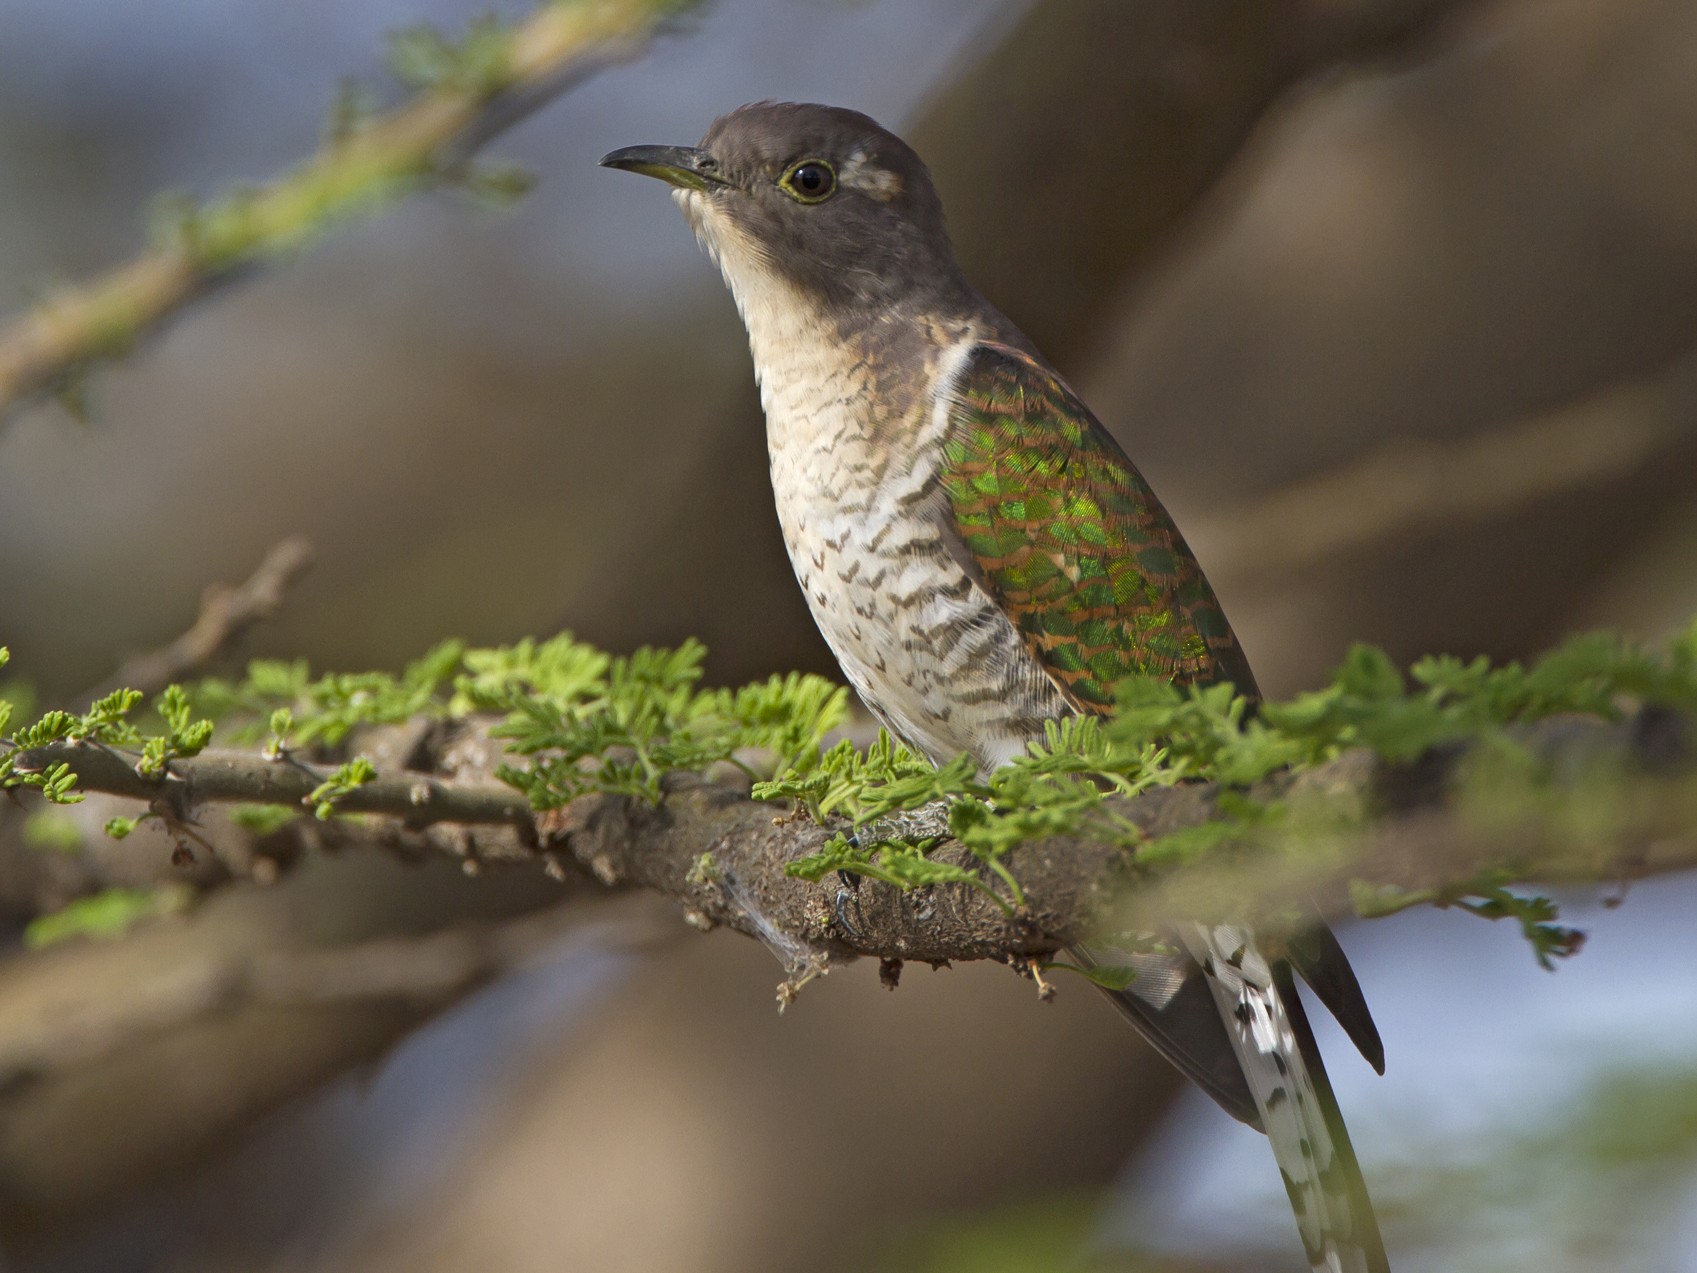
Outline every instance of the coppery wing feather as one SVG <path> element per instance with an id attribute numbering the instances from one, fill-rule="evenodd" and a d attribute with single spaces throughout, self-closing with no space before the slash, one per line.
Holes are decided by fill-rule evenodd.
<path id="1" fill-rule="evenodd" d="M 1200 685 L 1227 679 L 1252 696 L 1256 688 L 1246 660 L 1200 567 L 1161 504 L 1113 438 L 1065 383 L 1029 355 L 1011 347 L 985 342 L 973 349 L 957 382 L 942 479 L 953 530 L 995 600 L 1013 620 L 1033 656 L 1078 710 L 1104 714 L 1112 708 L 1114 683 L 1137 672 Z"/>
<path id="2" fill-rule="evenodd" d="M 1114 683 L 1135 672 L 1196 684 L 1230 681 L 1251 697 L 1257 693 L 1251 670 L 1200 567 L 1161 504 L 1121 448 L 1060 378 L 1022 350 L 988 341 L 973 349 L 957 381 L 942 482 L 956 547 L 1019 630 L 1030 652 L 1078 711 L 1110 713 Z M 1293 942 L 1288 956 L 1375 1068 L 1383 1068 L 1383 1049 L 1361 991 L 1342 951 L 1315 915 L 1316 930 Z M 1162 1047 L 1238 1117 L 1246 1117 L 1240 1093 L 1207 1081 L 1226 1039 L 1208 1030 L 1189 1044 L 1165 1037 Z M 1145 1009 L 1129 1000 L 1123 1005 L 1134 1018 Z M 1154 1035 L 1171 1033 L 1152 1020 L 1145 1023 Z"/>

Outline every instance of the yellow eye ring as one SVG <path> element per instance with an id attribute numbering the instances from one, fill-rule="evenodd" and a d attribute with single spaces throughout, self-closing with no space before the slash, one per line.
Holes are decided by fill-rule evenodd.
<path id="1" fill-rule="evenodd" d="M 838 186 L 836 172 L 830 163 L 822 159 L 805 159 L 790 166 L 777 183 L 789 196 L 804 204 L 817 204 L 826 200 L 836 193 Z"/>

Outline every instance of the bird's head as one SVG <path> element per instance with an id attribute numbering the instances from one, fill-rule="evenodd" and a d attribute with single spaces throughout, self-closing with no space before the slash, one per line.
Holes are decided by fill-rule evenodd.
<path id="1" fill-rule="evenodd" d="M 766 102 L 744 106 L 714 122 L 698 147 L 636 146 L 612 152 L 599 161 L 604 166 L 642 173 L 665 180 L 741 303 L 769 290 L 768 284 L 779 281 L 829 311 L 866 310 L 929 301 L 960 286 L 940 201 L 926 167 L 908 145 L 859 112 L 820 105 Z"/>

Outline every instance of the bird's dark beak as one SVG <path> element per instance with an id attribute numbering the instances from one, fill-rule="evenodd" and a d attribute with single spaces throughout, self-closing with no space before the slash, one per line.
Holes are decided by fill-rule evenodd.
<path id="1" fill-rule="evenodd" d="M 706 150 L 689 147 L 644 145 L 629 147 L 614 151 L 601 158 L 599 166 L 630 171 L 657 178 L 673 186 L 703 191 L 730 184 L 718 173 L 716 161 Z"/>

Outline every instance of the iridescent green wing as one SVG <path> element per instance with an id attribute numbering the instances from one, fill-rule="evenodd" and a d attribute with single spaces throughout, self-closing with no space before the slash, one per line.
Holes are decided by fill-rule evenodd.
<path id="1" fill-rule="evenodd" d="M 1202 685 L 1228 679 L 1252 695 L 1256 689 L 1244 656 L 1204 575 L 1167 513 L 1116 442 L 1058 377 L 1030 356 L 1011 347 L 986 342 L 973 350 L 957 384 L 942 478 L 948 511 L 965 553 L 996 600 L 1013 619 L 1032 654 L 1078 709 L 1100 713 L 1112 709 L 1114 683 L 1136 672 Z"/>

